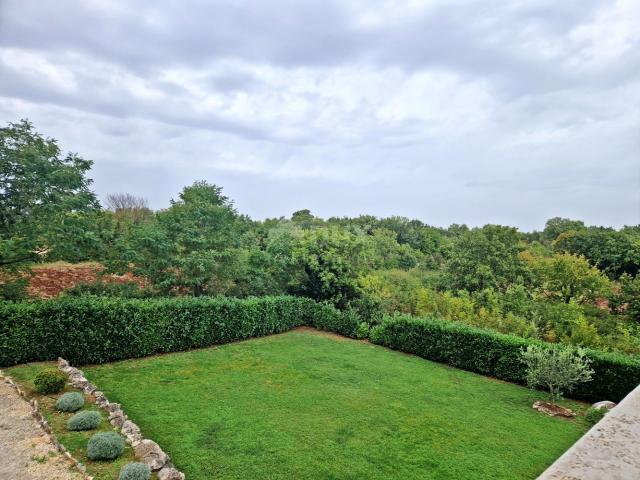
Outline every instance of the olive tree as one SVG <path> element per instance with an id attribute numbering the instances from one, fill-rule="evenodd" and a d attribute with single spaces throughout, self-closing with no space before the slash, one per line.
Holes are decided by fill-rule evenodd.
<path id="1" fill-rule="evenodd" d="M 526 380 L 530 388 L 542 387 L 549 390 L 552 400 L 559 400 L 565 392 L 570 392 L 579 384 L 590 381 L 594 372 L 590 367 L 590 361 L 586 356 L 585 349 L 558 345 L 553 345 L 549 347 L 537 345 L 531 345 L 522 351 L 522 360 L 526 366 Z"/>

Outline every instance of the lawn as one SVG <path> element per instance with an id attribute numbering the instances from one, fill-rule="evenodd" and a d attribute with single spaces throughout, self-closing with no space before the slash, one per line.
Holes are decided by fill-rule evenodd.
<path id="1" fill-rule="evenodd" d="M 156 356 L 84 368 L 86 375 L 114 401 L 122 403 L 126 412 L 142 429 L 146 437 L 157 440 L 189 479 L 410 479 L 534 479 L 588 429 L 581 418 L 574 420 L 551 418 L 532 410 L 531 403 L 541 395 L 527 389 L 368 344 L 299 329 L 284 334 L 195 351 Z"/>

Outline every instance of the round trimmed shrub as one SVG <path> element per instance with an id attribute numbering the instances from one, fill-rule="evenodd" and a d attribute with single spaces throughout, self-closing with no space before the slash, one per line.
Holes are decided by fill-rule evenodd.
<path id="1" fill-rule="evenodd" d="M 87 446 L 87 457 L 92 460 L 111 460 L 120 456 L 124 450 L 124 441 L 122 437 L 115 432 L 100 432 L 93 435 L 89 440 Z"/>
<path id="2" fill-rule="evenodd" d="M 125 465 L 122 469 L 118 478 L 118 480 L 149 480 L 151 475 L 150 467 L 143 463 L 133 462 Z"/>
<path id="3" fill-rule="evenodd" d="M 55 406 L 58 410 L 66 412 L 74 412 L 80 409 L 84 404 L 84 397 L 81 393 L 77 392 L 67 392 L 58 398 L 56 402 Z"/>
<path id="4" fill-rule="evenodd" d="M 47 394 L 58 393 L 64 388 L 67 378 L 67 377 L 63 372 L 56 370 L 50 369 L 39 372 L 35 378 L 34 383 L 36 391 L 41 394 Z"/>
<path id="5" fill-rule="evenodd" d="M 100 413 L 96 411 L 82 411 L 75 414 L 67 421 L 66 426 L 68 430 L 76 431 L 85 430 L 91 430 L 97 428 L 100 423 L 101 423 L 102 417 Z"/>

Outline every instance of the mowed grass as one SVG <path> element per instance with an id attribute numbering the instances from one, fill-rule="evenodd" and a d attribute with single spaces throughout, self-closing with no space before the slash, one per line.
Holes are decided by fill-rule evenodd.
<path id="1" fill-rule="evenodd" d="M 141 427 L 145 436 L 158 442 L 190 480 L 225 479 L 534 479 L 588 429 L 581 418 L 570 420 L 549 417 L 531 409 L 532 402 L 543 395 L 523 388 L 365 343 L 323 335 L 313 331 L 298 330 L 284 334 L 206 349 L 125 361 L 84 368 L 86 375 L 113 401 L 122 403 L 127 414 Z M 585 405 L 572 403 L 573 408 L 583 410 Z"/>

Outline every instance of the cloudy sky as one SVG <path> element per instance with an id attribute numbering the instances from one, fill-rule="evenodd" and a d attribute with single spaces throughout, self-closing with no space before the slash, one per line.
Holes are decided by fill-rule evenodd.
<path id="1" fill-rule="evenodd" d="M 223 186 L 241 211 L 257 218 L 286 215 L 307 207 L 320 216 L 368 214 L 409 216 L 435 225 L 500 223 L 540 229 L 551 216 L 579 217 L 590 223 L 619 226 L 640 223 L 640 0 L 435 1 L 431 0 L 282 0 L 226 1 L 0 0 L 0 122 L 29 117 L 40 131 L 59 140 L 63 148 L 95 160 L 92 174 L 98 195 L 122 191 L 146 196 L 153 208 L 162 208 L 185 185 L 201 178 Z"/>

